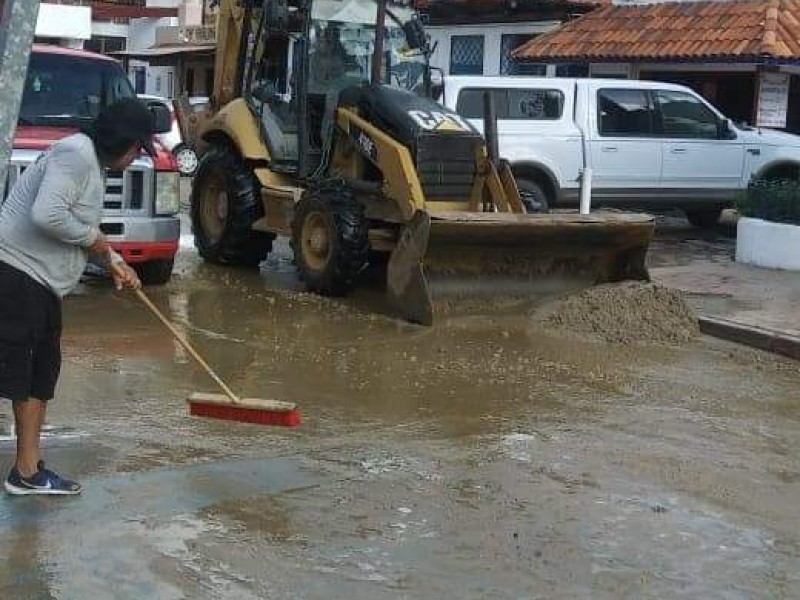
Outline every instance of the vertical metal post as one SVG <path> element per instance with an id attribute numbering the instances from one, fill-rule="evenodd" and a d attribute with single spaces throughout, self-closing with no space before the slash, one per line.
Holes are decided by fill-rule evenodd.
<path id="1" fill-rule="evenodd" d="M 2 12 L 0 16 L 0 108 L 0 183 L 0 202 L 4 199 L 8 164 L 11 154 L 13 141 L 27 70 L 41 0 L 4 0 L 0 5 Z"/>
<path id="2" fill-rule="evenodd" d="M 372 59 L 371 80 L 371 84 L 376 87 L 382 83 L 382 70 L 384 58 L 385 44 L 385 26 L 387 14 L 387 0 L 378 0 L 377 13 L 376 19 L 374 49 Z"/>
<path id="3" fill-rule="evenodd" d="M 497 124 L 497 117 L 494 93 L 490 90 L 484 92 L 483 104 L 484 112 L 484 136 L 487 146 L 487 155 L 494 165 L 497 166 L 499 162 L 499 146 Z"/>

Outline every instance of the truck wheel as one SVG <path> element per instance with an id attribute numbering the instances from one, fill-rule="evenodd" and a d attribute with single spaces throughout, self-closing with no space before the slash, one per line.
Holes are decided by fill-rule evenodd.
<path id="1" fill-rule="evenodd" d="M 549 204 L 547 196 L 540 186 L 536 183 L 530 180 L 524 179 L 517 179 L 517 185 L 520 192 L 521 199 L 527 213 L 531 214 L 536 213 L 545 213 L 549 212 Z"/>
<path id="2" fill-rule="evenodd" d="M 691 210 L 687 210 L 686 215 L 689 222 L 694 227 L 707 229 L 715 227 L 717 225 L 722 212 L 722 208 L 713 208 L 715 209 Z"/>
<path id="3" fill-rule="evenodd" d="M 134 263 L 132 266 L 139 277 L 143 285 L 164 285 L 170 280 L 173 270 L 174 260 L 170 259 L 165 259 L 161 260 L 153 260 L 141 263 Z"/>
<path id="4" fill-rule="evenodd" d="M 218 147 L 207 153 L 200 164 L 193 183 L 191 201 L 191 215 L 195 244 L 202 258 L 210 263 L 256 267 L 264 260 L 272 248 L 273 234 L 252 230 L 252 224 L 263 216 L 259 185 L 252 172 L 234 152 L 226 148 Z"/>
<path id="5" fill-rule="evenodd" d="M 178 169 L 181 175 L 190 176 L 194 175 L 198 167 L 198 156 L 194 149 L 184 144 L 180 144 L 179 146 L 173 149 L 173 153 L 176 159 Z"/>
<path id="6" fill-rule="evenodd" d="M 300 279 L 305 282 L 309 290 L 324 295 L 344 295 L 353 288 L 356 278 L 367 265 L 369 251 L 368 226 L 363 207 L 343 185 L 327 185 L 306 191 L 296 207 L 292 228 L 292 238 L 291 243 Z"/>

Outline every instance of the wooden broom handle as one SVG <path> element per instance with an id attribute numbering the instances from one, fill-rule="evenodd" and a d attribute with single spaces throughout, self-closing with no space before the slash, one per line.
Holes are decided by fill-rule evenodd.
<path id="1" fill-rule="evenodd" d="M 140 289 L 134 291 L 138 297 L 162 323 L 171 332 L 174 337 L 181 345 L 208 374 L 231 400 L 235 405 L 241 401 L 238 397 L 214 371 L 175 327 L 152 302 L 146 294 Z"/>

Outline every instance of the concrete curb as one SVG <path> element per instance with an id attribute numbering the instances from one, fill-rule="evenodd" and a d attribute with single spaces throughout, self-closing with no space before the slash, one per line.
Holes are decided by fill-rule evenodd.
<path id="1" fill-rule="evenodd" d="M 707 335 L 788 357 L 800 361 L 800 337 L 779 331 L 742 323 L 727 319 L 701 315 L 698 319 L 701 332 Z"/>

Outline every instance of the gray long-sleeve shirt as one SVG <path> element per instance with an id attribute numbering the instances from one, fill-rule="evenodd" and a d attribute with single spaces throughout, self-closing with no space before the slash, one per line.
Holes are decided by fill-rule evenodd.
<path id="1" fill-rule="evenodd" d="M 62 297 L 74 288 L 86 267 L 89 256 L 88 249 L 97 239 L 101 220 L 104 189 L 104 176 L 91 139 L 83 134 L 75 134 L 57 142 L 19 177 L 0 209 L 0 260 L 17 269 L 24 272 Z"/>

